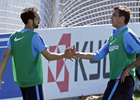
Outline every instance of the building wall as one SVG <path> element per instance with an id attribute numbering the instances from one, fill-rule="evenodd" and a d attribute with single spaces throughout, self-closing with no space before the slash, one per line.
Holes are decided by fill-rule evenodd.
<path id="1" fill-rule="evenodd" d="M 37 7 L 41 17 L 41 21 L 39 29 L 40 28 L 47 28 L 45 27 L 49 28 L 51 23 L 52 13 L 52 7 L 53 5 L 52 0 L 3 0 L 2 2 L 1 0 L 0 7 L 0 33 L 11 33 L 19 29 L 21 29 L 25 26 L 24 25 L 21 20 L 20 18 L 20 14 L 24 8 L 28 7 L 32 7 L 33 6 Z"/>
<path id="2" fill-rule="evenodd" d="M 125 5 L 129 7 L 132 12 L 132 17 L 130 21 L 130 23 L 135 23 L 139 22 L 139 11 L 140 1 L 138 0 L 59 0 L 61 1 L 60 6 L 61 4 L 60 14 L 59 27 L 73 27 L 77 26 L 92 25 L 110 24 L 111 24 L 110 18 L 113 11 L 114 6 L 119 5 Z"/>

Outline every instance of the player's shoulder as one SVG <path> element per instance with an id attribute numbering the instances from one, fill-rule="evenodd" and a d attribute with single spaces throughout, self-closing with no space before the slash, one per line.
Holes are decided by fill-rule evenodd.
<path id="1" fill-rule="evenodd" d="M 129 27 L 128 29 L 124 34 L 124 36 L 128 37 L 131 36 L 137 37 L 136 33 L 131 29 Z"/>

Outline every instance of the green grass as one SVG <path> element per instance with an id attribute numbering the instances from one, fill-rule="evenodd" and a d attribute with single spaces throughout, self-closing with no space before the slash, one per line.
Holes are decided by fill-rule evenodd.
<path id="1" fill-rule="evenodd" d="M 136 90 L 135 90 L 133 94 L 135 99 L 136 100 L 140 100 L 140 91 Z M 97 99 L 92 98 L 94 99 L 85 99 L 88 100 L 102 100 L 102 96 L 104 95 L 100 95 Z"/>
<path id="2" fill-rule="evenodd" d="M 136 92 L 135 90 L 133 94 L 135 99 L 136 100 L 140 100 L 140 91 L 136 90 Z"/>

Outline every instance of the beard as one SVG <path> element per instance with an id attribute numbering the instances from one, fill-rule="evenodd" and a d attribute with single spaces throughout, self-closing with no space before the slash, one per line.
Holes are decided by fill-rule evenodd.
<path id="1" fill-rule="evenodd" d="M 34 20 L 33 22 L 33 26 L 34 28 L 38 28 L 39 27 L 39 23 L 37 24 L 34 23 Z"/>

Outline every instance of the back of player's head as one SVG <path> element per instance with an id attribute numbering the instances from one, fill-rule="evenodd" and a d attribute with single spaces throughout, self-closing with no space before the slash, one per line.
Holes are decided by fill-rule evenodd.
<path id="1" fill-rule="evenodd" d="M 25 25 L 27 24 L 29 19 L 30 19 L 34 20 L 35 16 L 35 12 L 37 12 L 37 8 L 35 7 L 31 7 L 27 8 L 23 9 L 23 10 L 20 16 L 22 20 Z"/>

